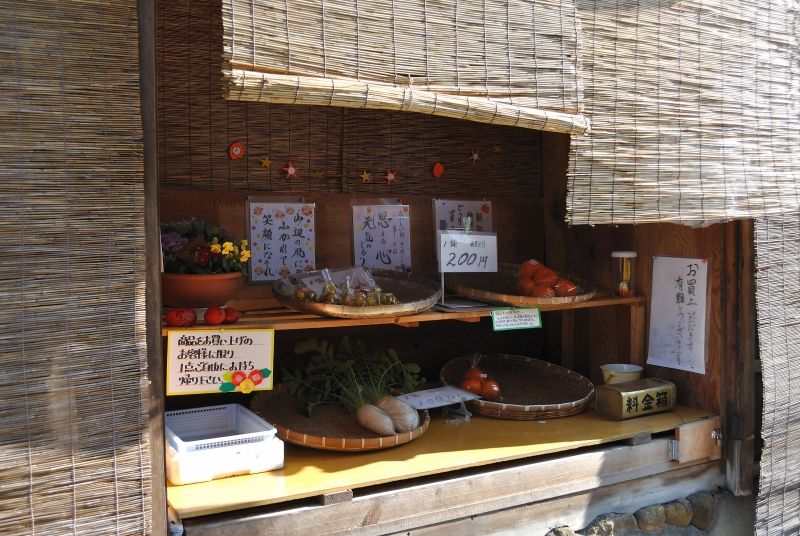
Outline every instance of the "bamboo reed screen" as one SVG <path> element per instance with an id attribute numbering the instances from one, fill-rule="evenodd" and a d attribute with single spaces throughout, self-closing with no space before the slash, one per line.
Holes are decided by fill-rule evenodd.
<path id="1" fill-rule="evenodd" d="M 25 2 L 0 2 L 0 174 L 0 234 L 4 250 L 0 270 L 0 350 L 4 371 L 0 383 L 0 528 L 2 535 L 71 535 L 148 534 L 151 526 L 151 482 L 147 426 L 144 285 L 145 278 L 143 170 L 139 105 L 137 3 L 133 0 L 78 0 L 55 2 L 32 0 Z"/>
<path id="2" fill-rule="evenodd" d="M 324 106 L 270 104 L 259 102 L 235 102 L 224 99 L 222 88 L 222 29 L 220 0 L 194 0 L 190 2 L 158 2 L 157 7 L 156 52 L 158 87 L 158 118 L 159 184 L 165 188 L 266 192 L 355 192 L 389 196 L 418 194 L 441 195 L 541 196 L 541 132 L 388 110 L 358 110 Z M 235 161 L 229 158 L 227 149 L 236 140 L 245 145 L 245 156 Z M 283 168 L 289 160 L 300 168 L 299 178 L 288 180 Z M 430 173 L 437 160 L 444 164 L 447 172 L 437 180 Z M 397 172 L 396 182 L 388 185 L 385 177 L 389 168 Z M 473 149 L 479 152 L 479 160 L 474 165 L 469 159 Z M 362 172 L 369 172 L 371 182 L 363 182 Z M 266 157 L 271 161 L 267 168 L 261 164 Z"/>
<path id="3" fill-rule="evenodd" d="M 800 532 L 800 466 L 800 397 L 800 375 L 797 370 L 800 365 L 800 213 L 756 221 L 756 289 L 759 341 L 763 388 L 763 416 L 761 436 L 763 440 L 760 465 L 756 532 L 759 536 L 793 534 Z"/>
<path id="4" fill-rule="evenodd" d="M 501 125 L 583 134 L 588 128 L 588 122 L 581 114 L 581 89 L 578 75 L 579 33 L 574 0 L 484 0 L 480 2 L 408 0 L 322 0 L 316 3 L 297 0 L 222 0 L 225 68 L 228 79 L 228 98 L 232 100 L 381 109 L 414 112 Z"/>
<path id="5" fill-rule="evenodd" d="M 568 221 L 574 224 L 616 224 L 667 221 L 693 223 L 785 214 L 800 209 L 800 76 L 797 34 L 797 2 L 787 0 L 756 2 L 743 0 L 611 1 L 579 0 L 578 9 L 582 26 L 582 75 L 585 91 L 585 112 L 592 122 L 592 136 L 574 139 L 569 172 Z"/>

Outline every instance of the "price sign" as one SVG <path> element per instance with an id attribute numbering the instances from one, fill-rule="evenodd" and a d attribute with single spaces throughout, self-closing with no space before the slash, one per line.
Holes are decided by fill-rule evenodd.
<path id="1" fill-rule="evenodd" d="M 169 330 L 167 346 L 167 395 L 238 392 L 247 393 L 252 391 L 272 389 L 273 381 L 274 329 L 209 329 L 205 330 Z"/>
<path id="2" fill-rule="evenodd" d="M 455 273 L 462 272 L 497 272 L 497 237 L 495 233 L 466 232 L 451 230 L 439 231 L 440 254 L 439 259 L 439 272 L 444 273 L 451 272 Z"/>
<path id="3" fill-rule="evenodd" d="M 452 386 L 443 387 L 418 391 L 398 396 L 399 398 L 418 410 L 435 408 L 460 403 L 458 402 L 481 398 L 476 394 Z"/>
<path id="4" fill-rule="evenodd" d="M 497 331 L 521 329 L 541 328 L 541 318 L 539 308 L 512 308 L 510 309 L 501 309 L 493 310 L 491 314 L 493 323 L 493 329 Z"/>

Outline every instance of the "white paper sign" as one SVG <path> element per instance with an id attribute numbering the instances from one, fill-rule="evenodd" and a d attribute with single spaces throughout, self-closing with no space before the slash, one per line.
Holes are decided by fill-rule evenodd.
<path id="1" fill-rule="evenodd" d="M 538 308 L 511 308 L 507 309 L 496 309 L 491 312 L 494 331 L 499 331 L 521 329 L 539 328 L 542 326 L 540 312 Z"/>
<path id="2" fill-rule="evenodd" d="M 437 388 L 418 391 L 398 396 L 399 398 L 418 410 L 435 408 L 460 403 L 458 402 L 481 398 L 477 394 L 452 386 L 445 386 Z"/>
<path id="3" fill-rule="evenodd" d="M 314 221 L 315 205 L 311 203 L 287 203 L 249 202 L 249 235 L 252 257 L 249 268 L 251 281 L 270 281 L 289 275 L 313 270 L 315 263 L 315 234 Z"/>
<path id="4" fill-rule="evenodd" d="M 440 253 L 439 258 L 439 269 L 440 273 L 481 272 L 497 272 L 497 238 L 495 233 L 479 233 L 475 232 L 465 233 L 461 231 L 449 230 L 439 232 Z"/>
<path id="5" fill-rule="evenodd" d="M 682 370 L 704 374 L 705 370 L 706 303 L 708 272 L 708 260 L 699 258 L 686 258 L 655 256 L 653 260 L 653 270 L 648 354 L 647 363 Z"/>
<path id="6" fill-rule="evenodd" d="M 410 226 L 409 205 L 357 205 L 352 207 L 353 213 L 354 253 L 355 265 L 367 268 L 376 268 L 400 271 L 411 271 Z"/>
<path id="7" fill-rule="evenodd" d="M 464 218 L 469 216 L 471 223 L 471 230 L 479 232 L 492 232 L 492 201 L 458 200 L 434 199 L 434 211 L 436 226 L 437 230 L 458 229 L 463 230 L 464 226 Z"/>
<path id="8" fill-rule="evenodd" d="M 273 389 L 274 329 L 227 329 L 169 330 L 167 345 L 167 395 L 237 392 L 248 393 L 252 391 Z"/>

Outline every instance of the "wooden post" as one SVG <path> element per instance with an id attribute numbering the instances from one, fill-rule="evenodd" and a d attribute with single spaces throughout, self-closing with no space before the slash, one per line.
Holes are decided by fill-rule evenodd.
<path id="1" fill-rule="evenodd" d="M 645 307 L 645 303 L 638 303 L 630 306 L 630 363 L 635 365 L 644 366 L 645 362 L 646 320 Z"/>
<path id="2" fill-rule="evenodd" d="M 161 323 L 160 267 L 159 262 L 160 240 L 158 206 L 158 190 L 155 53 L 155 0 L 137 0 L 137 10 L 139 37 L 140 102 L 144 152 L 145 238 L 147 251 L 146 282 L 146 334 L 149 386 L 149 409 L 148 432 L 150 444 L 151 490 L 151 534 L 168 534 L 166 494 L 164 439 L 164 368 L 162 348 Z"/>

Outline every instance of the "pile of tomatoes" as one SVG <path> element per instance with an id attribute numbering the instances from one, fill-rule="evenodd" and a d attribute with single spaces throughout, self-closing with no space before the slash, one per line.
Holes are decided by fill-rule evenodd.
<path id="1" fill-rule="evenodd" d="M 517 288 L 523 295 L 527 296 L 548 298 L 574 296 L 579 294 L 580 290 L 579 286 L 570 280 L 561 276 L 554 270 L 534 259 L 529 259 L 521 264 L 518 275 Z"/>
<path id="2" fill-rule="evenodd" d="M 500 389 L 499 385 L 495 380 L 491 379 L 485 371 L 477 367 L 473 366 L 466 371 L 462 376 L 462 380 L 459 385 L 460 388 L 473 393 L 481 395 L 483 398 L 492 400 L 500 397 Z"/>
<path id="3" fill-rule="evenodd" d="M 234 324 L 239 320 L 240 314 L 235 308 L 229 307 L 220 307 L 214 306 L 207 309 L 204 314 L 203 319 L 206 325 Z M 165 316 L 165 321 L 168 326 L 175 327 L 192 327 L 197 321 L 197 315 L 194 309 L 188 308 L 174 308 L 167 310 Z"/>

